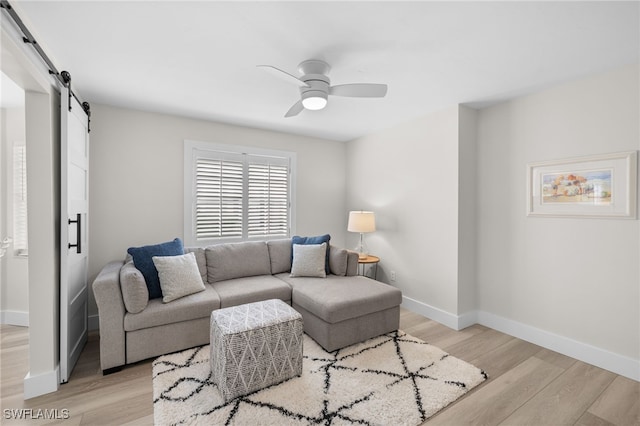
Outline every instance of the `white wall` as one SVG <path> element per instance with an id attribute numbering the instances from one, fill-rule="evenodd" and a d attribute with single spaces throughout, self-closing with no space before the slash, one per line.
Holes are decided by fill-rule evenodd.
<path id="1" fill-rule="evenodd" d="M 29 313 L 37 312 L 30 320 L 30 333 L 29 348 L 30 366 L 29 377 L 36 380 L 39 375 L 54 375 L 59 363 L 59 263 L 60 259 L 59 248 L 60 244 L 58 226 L 60 214 L 59 165 L 60 158 L 59 107 L 59 94 L 26 91 L 26 116 L 28 204 L 29 283 L 30 287 Z M 35 395 L 30 392 L 29 387 L 25 382 L 25 399 Z"/>
<path id="2" fill-rule="evenodd" d="M 185 118 L 118 108 L 93 104 L 92 108 L 90 154 L 89 281 L 93 280 L 101 268 L 109 261 L 124 258 L 128 247 L 156 243 L 183 236 L 183 145 L 185 139 L 292 151 L 297 153 L 296 234 L 313 235 L 330 233 L 334 244 L 341 246 L 345 243 L 346 225 L 345 158 L 346 148 L 344 143 Z M 96 315 L 97 309 L 91 294 L 90 315 Z"/>
<path id="3" fill-rule="evenodd" d="M 59 383 L 58 309 L 59 301 L 59 210 L 59 159 L 60 143 L 59 110 L 60 98 L 54 87 L 55 82 L 31 47 L 23 43 L 21 35 L 10 25 L 1 28 L 1 64 L 3 72 L 25 90 L 25 135 L 27 150 L 28 219 L 29 271 L 29 372 L 24 380 L 24 395 L 26 399 L 57 390 Z"/>
<path id="4" fill-rule="evenodd" d="M 458 174 L 459 178 L 458 193 L 458 257 L 458 314 L 467 314 L 476 310 L 476 245 L 477 241 L 476 222 L 476 209 L 477 199 L 476 194 L 477 158 L 476 142 L 477 130 L 477 110 L 461 106 L 459 110 L 459 151 L 458 155 L 459 165 Z M 466 323 L 460 325 L 470 325 Z"/>
<path id="5" fill-rule="evenodd" d="M 453 315 L 458 314 L 458 185 L 459 155 L 458 151 L 459 107 L 455 106 L 383 131 L 348 142 L 347 147 L 348 209 L 353 210 L 372 210 L 376 214 L 377 232 L 365 235 L 370 253 L 381 257 L 377 278 L 401 288 L 405 297 Z M 396 271 L 396 282 L 390 282 L 390 271 Z M 352 234 L 350 246 L 356 246 L 357 235 Z"/>
<path id="6" fill-rule="evenodd" d="M 10 245 L 1 261 L 2 267 L 0 278 L 2 284 L 0 288 L 0 323 L 27 326 L 29 306 L 28 258 L 21 256 L 16 256 L 12 245 Z M 6 237 L 13 237 L 13 145 L 25 145 L 25 110 L 23 105 L 18 107 L 0 109 L 2 128 L 0 137 L 2 146 L 2 159 L 3 163 L 1 169 L 3 174 L 0 180 L 2 184 L 2 208 L 0 232 L 0 240 Z"/>
<path id="7" fill-rule="evenodd" d="M 530 162 L 640 149 L 640 92 L 638 64 L 609 73 L 577 81 L 478 111 L 458 105 L 348 143 L 348 208 L 373 210 L 377 213 L 378 231 L 366 236 L 370 252 L 381 257 L 379 278 L 388 283 L 391 270 L 396 272 L 397 282 L 390 282 L 403 290 L 404 306 L 456 329 L 478 322 L 638 380 L 640 361 L 640 230 L 639 220 L 536 218 L 526 217 L 526 164 Z M 351 235 L 351 245 L 355 245 L 357 236 Z"/>
<path id="8" fill-rule="evenodd" d="M 637 366 L 640 359 L 640 233 L 638 220 L 555 218 L 526 217 L 526 164 L 532 162 L 640 149 L 639 116 L 639 67 L 635 65 L 615 71 L 574 82 L 482 110 L 478 121 L 477 253 L 478 309 L 509 321 L 525 325 L 635 360 Z"/>

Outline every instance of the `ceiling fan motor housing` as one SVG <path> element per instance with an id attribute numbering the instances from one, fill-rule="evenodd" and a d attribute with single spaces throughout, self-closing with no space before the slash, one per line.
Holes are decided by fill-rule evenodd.
<path id="1" fill-rule="evenodd" d="M 326 75 L 330 72 L 331 68 L 329 64 L 324 61 L 315 59 L 307 60 L 301 62 L 298 66 L 298 70 L 301 75 L 314 74 Z"/>

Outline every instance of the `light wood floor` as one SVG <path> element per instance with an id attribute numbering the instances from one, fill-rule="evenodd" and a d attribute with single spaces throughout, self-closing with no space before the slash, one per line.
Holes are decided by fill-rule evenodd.
<path id="1" fill-rule="evenodd" d="M 409 311 L 401 310 L 401 329 L 483 369 L 489 376 L 489 380 L 430 419 L 426 424 L 433 425 L 618 425 L 623 426 L 640 425 L 640 383 L 562 355 L 485 327 L 476 325 L 457 332 Z M 58 392 L 23 401 L 23 379 L 28 369 L 28 334 L 25 328 L 1 325 L 0 360 L 1 424 L 130 425 L 153 425 L 151 361 L 145 361 L 126 368 L 120 372 L 103 377 L 99 365 L 99 335 L 92 333 L 69 382 L 61 386 Z M 17 408 L 69 410 L 70 419 L 54 421 L 36 420 L 26 423 L 7 419 L 5 410 Z"/>

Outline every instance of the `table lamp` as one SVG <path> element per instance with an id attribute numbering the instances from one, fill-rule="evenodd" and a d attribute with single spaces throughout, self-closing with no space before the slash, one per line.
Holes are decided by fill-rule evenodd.
<path id="1" fill-rule="evenodd" d="M 373 232 L 376 230 L 375 225 L 375 216 L 373 212 L 367 211 L 352 211 L 349 213 L 348 228 L 348 232 L 356 232 L 360 233 L 359 245 L 356 249 L 360 259 L 366 258 L 368 254 L 364 244 L 363 235 L 365 233 Z"/>

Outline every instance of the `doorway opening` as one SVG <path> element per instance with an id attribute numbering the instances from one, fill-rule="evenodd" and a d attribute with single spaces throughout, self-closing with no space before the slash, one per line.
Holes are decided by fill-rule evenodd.
<path id="1" fill-rule="evenodd" d="M 25 126 L 25 90 L 0 70 L 0 119 L 1 125 L 0 144 L 0 229 L 0 323 L 25 327 L 29 325 L 29 283 L 28 260 L 27 195 L 27 168 Z"/>

